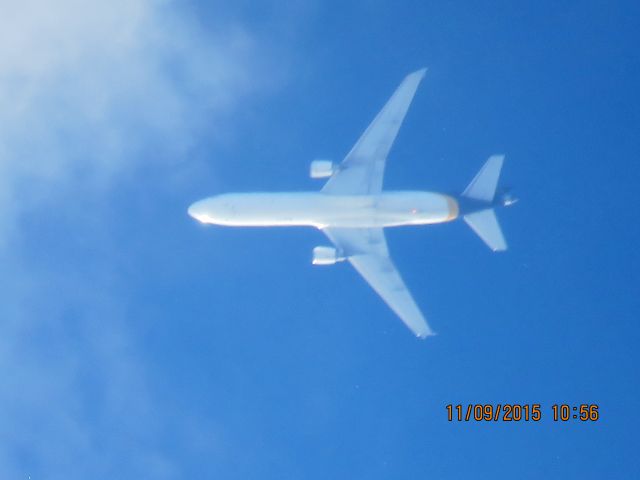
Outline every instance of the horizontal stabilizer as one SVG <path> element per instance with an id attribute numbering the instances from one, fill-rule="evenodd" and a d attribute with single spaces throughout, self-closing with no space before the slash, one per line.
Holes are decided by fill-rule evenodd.
<path id="1" fill-rule="evenodd" d="M 500 173 L 504 159 L 504 155 L 492 155 L 487 161 L 482 168 L 463 192 L 463 196 L 473 199 L 491 203 L 493 201 Z"/>
<path id="2" fill-rule="evenodd" d="M 476 234 L 494 251 L 503 251 L 507 249 L 507 245 L 493 209 L 489 208 L 484 210 L 466 215 L 463 217 L 465 221 Z"/>

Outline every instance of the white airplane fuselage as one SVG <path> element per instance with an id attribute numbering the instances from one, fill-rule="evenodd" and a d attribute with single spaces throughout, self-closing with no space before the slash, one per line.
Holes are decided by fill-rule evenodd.
<path id="1" fill-rule="evenodd" d="M 450 196 L 438 193 L 417 191 L 386 191 L 376 195 L 333 195 L 317 192 L 239 193 L 224 194 L 207 198 L 194 203 L 189 208 L 189 214 L 201 222 L 229 226 L 254 226 L 258 227 L 279 226 L 312 226 L 320 229 L 329 227 L 346 228 L 368 228 L 431 224 L 447 222 L 458 218 L 459 208 L 457 200 Z"/>

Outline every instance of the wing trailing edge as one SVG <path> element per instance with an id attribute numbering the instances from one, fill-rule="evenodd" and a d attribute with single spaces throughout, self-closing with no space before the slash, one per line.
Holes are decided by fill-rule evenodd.
<path id="1" fill-rule="evenodd" d="M 403 322 L 416 336 L 423 338 L 435 334 L 429 326 L 390 258 L 383 230 L 379 228 L 326 228 L 322 230 L 327 236 L 343 253 L 356 270 L 373 289 L 400 318 Z"/>

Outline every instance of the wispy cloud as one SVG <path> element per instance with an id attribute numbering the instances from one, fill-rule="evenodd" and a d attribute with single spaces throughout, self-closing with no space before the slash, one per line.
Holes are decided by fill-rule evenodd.
<path id="1" fill-rule="evenodd" d="M 46 215 L 47 206 L 78 208 L 64 198 L 67 187 L 81 180 L 92 197 L 87 202 L 109 197 L 112 181 L 137 169 L 185 155 L 203 129 L 231 110 L 256 88 L 254 78 L 264 78 L 265 56 L 259 41 L 239 25 L 208 25 L 206 29 L 173 3 L 150 0 L 59 0 L 53 3 L 44 0 L 0 1 L 0 374 L 0 475 L 4 478 L 89 478 L 114 477 L 174 478 L 180 475 L 180 467 L 161 451 L 153 439 L 163 427 L 150 413 L 155 405 L 147 386 L 144 363 L 136 356 L 136 346 L 126 325 L 125 302 L 117 296 L 119 280 L 104 258 L 94 264 L 89 254 L 68 261 L 63 269 L 59 263 L 42 261 L 49 246 L 24 224 L 25 215 Z M 109 226 L 90 230 L 95 219 L 89 214 L 74 217 L 75 227 L 86 242 L 100 245 Z"/>
<path id="2" fill-rule="evenodd" d="M 6 220 L 7 199 L 14 196 L 18 180 L 60 180 L 75 174 L 103 179 L 141 162 L 159 161 L 141 154 L 160 139 L 162 149 L 168 149 L 169 155 L 179 153 L 191 144 L 206 115 L 207 122 L 215 122 L 215 115 L 230 108 L 254 87 L 257 70 L 263 62 L 254 38 L 238 25 L 205 29 L 179 12 L 171 3 L 143 0 L 92 1 L 62 0 L 54 4 L 41 0 L 27 0 L 23 2 L 2 1 L 0 5 L 0 171 Z"/>

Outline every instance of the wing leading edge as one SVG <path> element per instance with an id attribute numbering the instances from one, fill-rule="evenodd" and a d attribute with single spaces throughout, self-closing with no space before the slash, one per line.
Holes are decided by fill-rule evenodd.
<path id="1" fill-rule="evenodd" d="M 426 72 L 425 68 L 410 74 L 405 78 L 385 105 L 368 127 L 342 162 L 337 171 L 327 182 L 321 192 L 329 194 L 370 195 L 379 193 L 382 189 L 382 184 L 386 159 L 418 87 Z"/>
<path id="2" fill-rule="evenodd" d="M 344 159 L 336 173 L 331 177 L 322 190 L 324 194 L 342 195 L 375 195 L 381 192 L 386 159 L 418 87 L 427 70 L 422 69 L 408 75 L 402 82 Z M 360 274 L 416 336 L 423 338 L 434 334 L 427 323 L 391 260 L 382 228 L 333 228 L 329 227 L 322 230 Z"/>
<path id="3" fill-rule="evenodd" d="M 423 338 L 434 334 L 416 304 L 398 272 L 390 259 L 383 230 L 379 228 L 366 229 L 344 228 L 326 228 L 322 230 L 362 276 L 387 304 L 401 319 L 412 332 L 419 337 Z"/>

